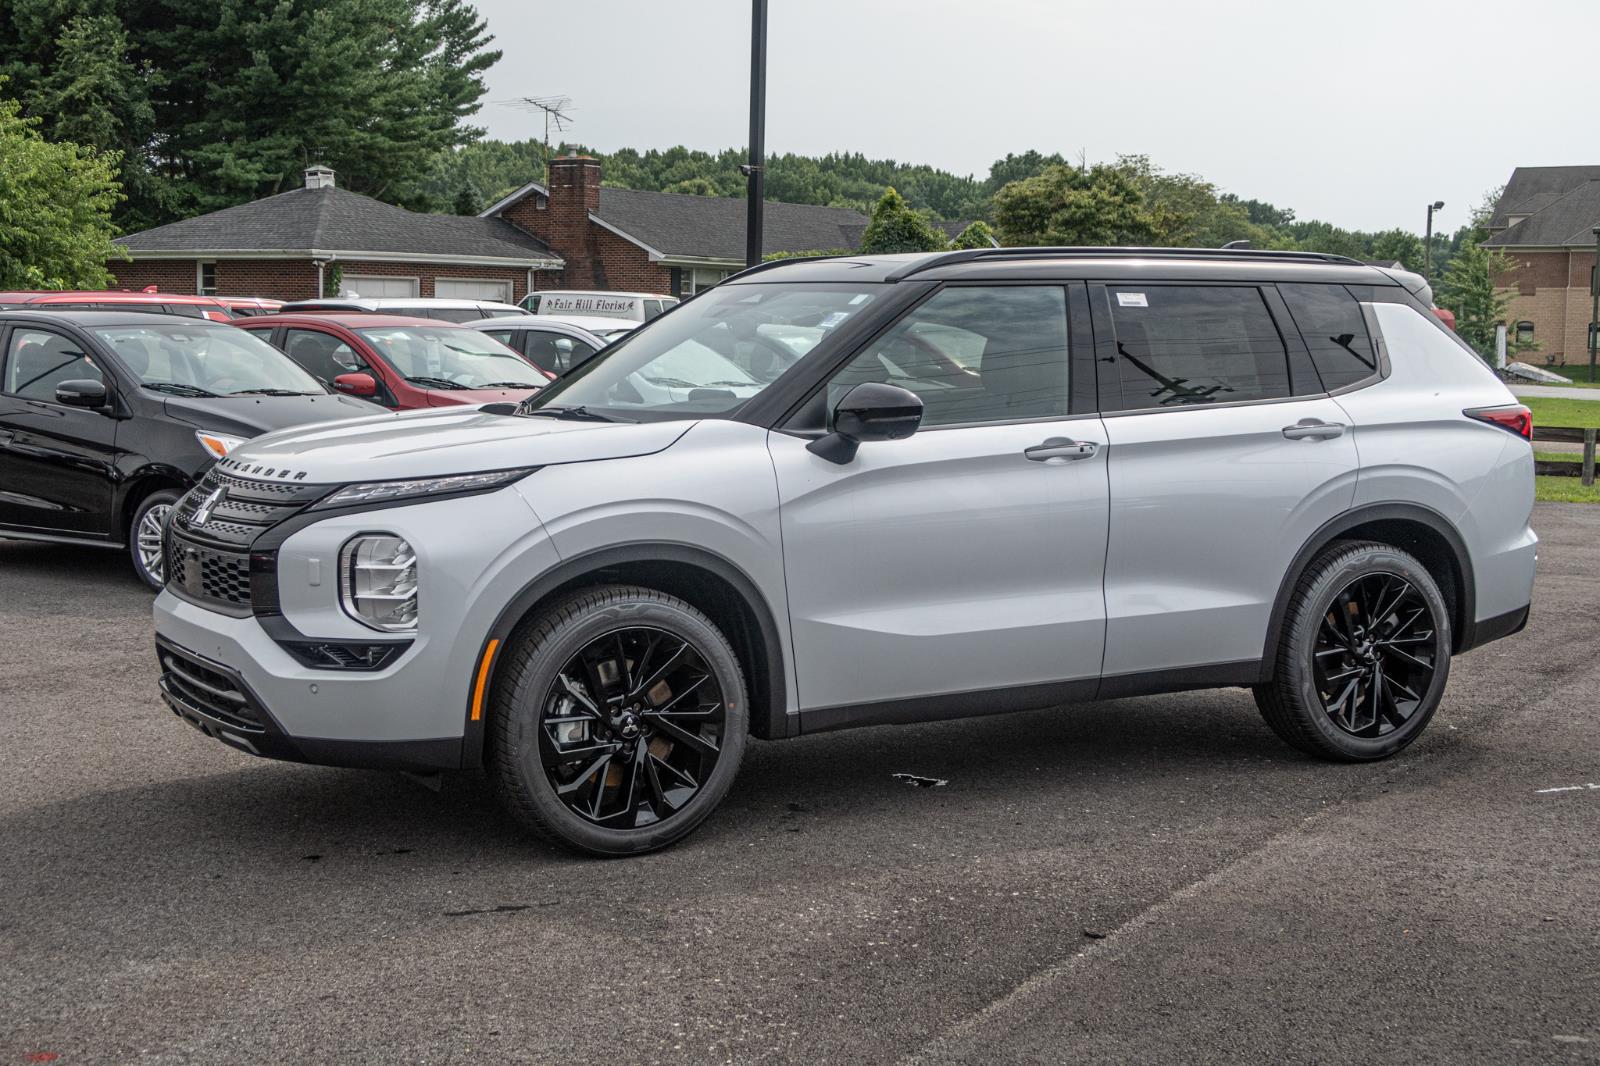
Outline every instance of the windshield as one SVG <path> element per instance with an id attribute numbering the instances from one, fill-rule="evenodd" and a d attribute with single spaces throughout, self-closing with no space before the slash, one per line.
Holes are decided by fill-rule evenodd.
<path id="1" fill-rule="evenodd" d="M 95 328 L 94 333 L 149 390 L 177 395 L 210 396 L 237 395 L 324 395 L 328 390 L 279 351 L 256 336 L 230 326 L 153 323 L 148 325 Z"/>
<path id="2" fill-rule="evenodd" d="M 547 379 L 513 350 L 483 333 L 465 328 L 415 326 L 361 328 L 357 330 L 406 380 L 427 388 L 450 389 L 514 388 L 531 389 L 545 384 Z"/>
<path id="3" fill-rule="evenodd" d="M 728 414 L 761 392 L 842 324 L 870 305 L 886 287 L 881 284 L 736 284 L 716 287 L 624 338 L 532 400 L 529 409 L 578 407 L 623 418 L 717 417 Z"/>

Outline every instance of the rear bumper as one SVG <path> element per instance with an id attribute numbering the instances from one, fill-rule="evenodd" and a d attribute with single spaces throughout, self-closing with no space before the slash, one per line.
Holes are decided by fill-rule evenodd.
<path id="1" fill-rule="evenodd" d="M 1499 615 L 1476 621 L 1468 632 L 1464 634 L 1459 652 L 1465 652 L 1496 640 L 1516 634 L 1526 628 L 1531 611 L 1531 604 Z"/>
<path id="2" fill-rule="evenodd" d="M 211 738 L 254 756 L 304 763 L 359 768 L 429 771 L 460 768 L 463 738 L 386 741 L 361 741 L 291 736 L 238 671 L 159 636 L 155 642 L 161 673 L 159 684 L 163 699 L 177 716 Z"/>

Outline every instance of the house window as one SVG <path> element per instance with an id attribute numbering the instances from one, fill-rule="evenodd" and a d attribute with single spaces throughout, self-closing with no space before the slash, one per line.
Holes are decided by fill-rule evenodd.
<path id="1" fill-rule="evenodd" d="M 1535 330 L 1534 323 L 1523 319 L 1515 324 L 1515 342 L 1520 345 L 1533 343 Z"/>
<path id="2" fill-rule="evenodd" d="M 681 270 L 680 296 L 687 297 L 713 287 L 731 275 L 732 271 L 706 268 L 685 268 Z"/>
<path id="3" fill-rule="evenodd" d="M 207 296 L 213 296 L 217 294 L 216 267 L 215 262 L 198 262 L 197 267 L 197 294 Z"/>

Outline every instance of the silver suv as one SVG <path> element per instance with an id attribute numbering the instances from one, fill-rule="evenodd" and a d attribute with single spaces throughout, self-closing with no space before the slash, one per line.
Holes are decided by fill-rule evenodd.
<path id="1" fill-rule="evenodd" d="M 1536 553 L 1529 413 L 1396 275 L 1338 257 L 1286 253 L 1105 249 L 988 249 L 934 254 L 795 261 L 752 269 L 650 323 L 523 404 L 429 410 L 271 434 L 240 445 L 179 504 L 167 528 L 170 577 L 155 607 L 162 689 L 173 711 L 211 736 L 253 754 L 318 763 L 427 771 L 484 768 L 515 817 L 542 835 L 593 854 L 639 853 L 670 844 L 700 824 L 728 791 L 750 735 L 773 739 L 856 726 L 985 714 L 1187 688 L 1249 687 L 1269 726 L 1296 749 L 1338 761 L 1383 759 L 1416 739 L 1441 701 L 1452 656 L 1522 629 L 1528 616 Z"/>

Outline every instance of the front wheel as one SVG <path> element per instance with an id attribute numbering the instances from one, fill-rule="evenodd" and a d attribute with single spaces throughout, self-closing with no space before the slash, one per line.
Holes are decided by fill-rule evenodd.
<path id="1" fill-rule="evenodd" d="M 151 590 L 160 591 L 165 583 L 165 567 L 163 533 L 166 521 L 181 494 L 172 490 L 160 490 L 151 494 L 141 501 L 131 520 L 128 539 L 131 561 L 136 574 Z"/>
<path id="2" fill-rule="evenodd" d="M 1372 542 L 1346 542 L 1333 545 L 1312 562 L 1296 585 L 1284 620 L 1272 681 L 1254 688 L 1257 705 L 1270 727 L 1287 743 L 1310 754 L 1338 761 L 1370 761 L 1393 755 L 1419 737 L 1440 702 L 1450 667 L 1451 632 L 1448 608 L 1435 580 L 1413 556 L 1393 546 Z"/>
<path id="3" fill-rule="evenodd" d="M 530 619 L 509 640 L 492 701 L 487 766 L 496 791 L 511 815 L 538 835 L 578 851 L 608 856 L 643 853 L 672 844 L 696 828 L 722 800 L 736 775 L 747 737 L 746 695 L 741 667 L 727 639 L 704 614 L 680 599 L 644 587 L 607 586 L 581 590 Z"/>

